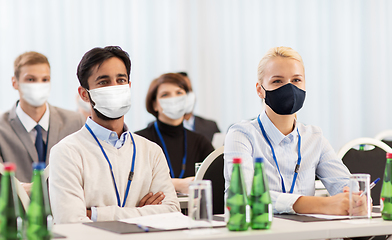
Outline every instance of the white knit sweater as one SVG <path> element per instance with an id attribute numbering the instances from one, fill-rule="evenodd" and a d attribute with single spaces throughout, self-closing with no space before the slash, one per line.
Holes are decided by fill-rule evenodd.
<path id="1" fill-rule="evenodd" d="M 133 134 L 136 146 L 136 156 L 133 179 L 130 188 L 128 197 L 124 208 L 118 207 L 115 189 L 109 166 L 97 143 L 85 127 L 66 137 L 51 149 L 49 172 L 49 186 L 50 198 L 53 216 L 56 223 L 82 222 L 92 221 L 86 215 L 86 208 L 97 207 L 97 221 L 105 221 L 129 218 L 139 216 L 169 212 L 180 211 L 179 203 L 169 174 L 169 169 L 163 153 L 159 146 L 140 136 Z M 112 165 L 114 175 L 122 204 L 124 197 L 132 161 L 133 148 L 131 138 L 128 138 L 121 148 L 117 149 L 104 141 L 100 141 Z M 161 205 L 149 205 L 142 207 L 136 207 L 141 199 L 149 192 L 155 193 L 161 191 L 166 195 Z"/>

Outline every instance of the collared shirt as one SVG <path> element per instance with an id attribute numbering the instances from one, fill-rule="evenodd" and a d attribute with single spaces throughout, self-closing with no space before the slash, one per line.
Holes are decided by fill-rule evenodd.
<path id="1" fill-rule="evenodd" d="M 196 117 L 192 114 L 190 118 L 188 120 L 184 119 L 183 124 L 184 128 L 185 128 L 191 131 L 194 131 L 195 118 Z"/>
<path id="2" fill-rule="evenodd" d="M 260 120 L 274 149 L 279 167 L 287 192 L 289 191 L 293 180 L 294 171 L 298 160 L 298 138 L 297 127 L 301 136 L 301 151 L 302 159 L 297 179 L 295 184 L 293 193 L 282 193 L 282 188 L 281 179 L 272 155 L 271 149 L 267 142 L 262 134 L 257 118 L 251 121 L 241 122 L 234 125 L 230 128 L 226 137 L 225 142 L 224 156 L 225 162 L 224 170 L 225 182 L 225 192 L 227 192 L 230 182 L 232 167 L 232 158 L 237 157 L 242 158 L 242 169 L 248 192 L 250 192 L 253 179 L 254 168 L 254 157 L 264 157 L 264 167 L 267 175 L 272 202 L 275 213 L 294 213 L 293 205 L 300 196 L 314 196 L 315 190 L 315 175 L 317 175 L 332 196 L 343 191 L 343 186 L 348 186 L 350 173 L 348 169 L 337 156 L 334 150 L 328 142 L 323 136 L 320 128 L 310 125 L 306 126 L 300 123 L 296 122 L 293 131 L 286 136 L 279 131 L 264 112 L 260 114 Z"/>
<path id="3" fill-rule="evenodd" d="M 91 129 L 98 139 L 99 139 L 108 143 L 112 146 L 118 149 L 121 148 L 129 136 L 129 132 L 127 127 L 125 123 L 124 124 L 124 131 L 119 138 L 116 132 L 108 129 L 94 122 L 89 116 L 86 121 L 87 124 Z"/>
<path id="4" fill-rule="evenodd" d="M 18 101 L 18 104 L 16 108 L 16 114 L 19 119 L 26 130 L 28 132 L 31 139 L 33 143 L 35 143 L 37 132 L 34 128 L 37 124 L 41 126 L 42 128 L 42 135 L 44 143 L 47 143 L 47 135 L 49 127 L 49 115 L 50 117 L 49 107 L 47 103 L 46 104 L 46 110 L 44 114 L 38 123 L 33 120 L 28 114 L 23 111 Z"/>

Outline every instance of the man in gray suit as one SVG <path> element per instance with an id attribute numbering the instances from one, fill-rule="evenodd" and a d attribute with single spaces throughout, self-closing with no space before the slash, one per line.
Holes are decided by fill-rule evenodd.
<path id="1" fill-rule="evenodd" d="M 19 93 L 20 98 L 10 110 L 1 115 L 0 120 L 0 162 L 14 162 L 17 166 L 15 176 L 22 182 L 30 182 L 32 177 L 32 163 L 41 161 L 48 163 L 48 158 L 51 148 L 63 138 L 72 133 L 80 129 L 84 124 L 84 120 L 81 114 L 52 106 L 47 103 L 47 99 L 50 91 L 50 66 L 46 57 L 40 53 L 34 52 L 27 52 L 17 57 L 14 63 L 14 75 L 12 78 L 12 85 Z"/>

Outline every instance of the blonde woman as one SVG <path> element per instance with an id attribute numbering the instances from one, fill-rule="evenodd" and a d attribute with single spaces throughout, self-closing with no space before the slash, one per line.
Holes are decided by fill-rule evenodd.
<path id="1" fill-rule="evenodd" d="M 225 165 L 224 172 L 226 183 L 226 192 L 229 186 L 232 168 L 232 158 L 241 157 L 243 162 L 242 166 L 248 191 L 251 187 L 253 174 L 253 158 L 258 157 L 264 157 L 265 170 L 268 178 L 274 213 L 314 213 L 340 215 L 347 215 L 349 208 L 348 184 L 350 172 L 338 157 L 332 147 L 324 137 L 320 128 L 302 124 L 296 121 L 296 114 L 301 108 L 304 102 L 306 94 L 304 65 L 301 56 L 295 51 L 288 47 L 276 47 L 270 49 L 261 60 L 258 67 L 258 80 L 256 84 L 257 95 L 266 103 L 265 110 L 254 120 L 235 124 L 229 130 L 225 140 Z M 324 183 L 331 197 L 315 197 L 315 175 Z M 360 214 L 364 205 L 359 198 L 355 214 Z"/>

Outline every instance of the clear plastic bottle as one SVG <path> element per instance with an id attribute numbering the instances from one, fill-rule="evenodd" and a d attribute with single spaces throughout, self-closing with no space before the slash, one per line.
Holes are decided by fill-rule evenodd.
<path id="1" fill-rule="evenodd" d="M 250 196 L 251 218 L 251 229 L 269 229 L 271 225 L 273 216 L 271 200 L 269 192 L 268 183 L 266 176 L 264 171 L 263 158 L 256 158 L 254 166 L 254 174 L 251 192 Z"/>
<path id="2" fill-rule="evenodd" d="M 23 226 L 22 207 L 17 194 L 16 187 L 14 180 L 14 174 L 17 166 L 13 163 L 4 163 L 4 172 L 1 178 L 1 185 L 0 208 L 0 240 L 23 239 Z"/>
<path id="3" fill-rule="evenodd" d="M 233 168 L 231 177 L 230 184 L 228 191 L 228 197 L 226 203 L 226 207 L 230 214 L 229 219 L 227 223 L 227 228 L 231 231 L 243 231 L 248 229 L 250 220 L 250 208 L 248 202 L 247 193 L 245 183 L 243 179 L 241 167 L 241 158 L 233 158 Z"/>
<path id="4" fill-rule="evenodd" d="M 382 217 L 385 220 L 392 220 L 392 153 L 387 153 L 386 156 L 387 160 L 386 161 L 385 170 L 382 187 L 381 194 L 380 204 Z"/>
<path id="5" fill-rule="evenodd" d="M 33 163 L 33 175 L 32 180 L 31 199 L 30 204 L 28 208 L 27 215 L 27 229 L 26 233 L 27 239 L 31 240 L 36 239 L 51 239 L 51 232 L 53 221 L 49 200 L 46 179 L 44 179 L 43 172 L 46 166 L 44 162 L 38 163 Z"/>

